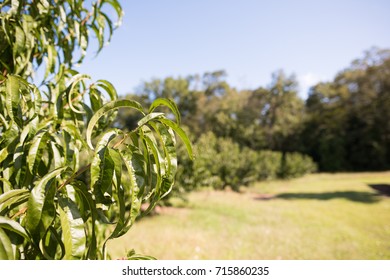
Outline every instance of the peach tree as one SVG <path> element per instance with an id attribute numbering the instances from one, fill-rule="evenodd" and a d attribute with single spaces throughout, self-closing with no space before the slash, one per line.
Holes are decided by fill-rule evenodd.
<path id="1" fill-rule="evenodd" d="M 122 8 L 117 0 L 101 0 L 91 3 L 88 9 L 83 0 L 4 0 L 0 6 L 0 259 L 105 259 L 110 257 L 106 249 L 108 240 L 120 237 L 127 232 L 141 213 L 141 204 L 147 205 L 146 213 L 172 190 L 177 169 L 176 136 L 180 137 L 192 158 L 191 144 L 180 126 L 180 114 L 175 104 L 167 99 L 157 99 L 147 110 L 134 100 L 119 99 L 113 85 L 105 80 L 92 81 L 88 75 L 76 73 L 74 65 L 82 62 L 91 39 L 97 37 L 98 53 L 111 36 L 123 16 Z M 130 131 L 123 131 L 112 125 L 118 108 L 138 111 L 139 119 L 137 127 Z M 33 79 L 37 69 L 44 69 L 40 85 Z M 161 106 L 169 107 L 171 113 L 167 115 L 156 110 Z M 131 252 L 127 258 L 144 258 Z M 109 15 L 117 14 L 117 21 L 113 22 Z"/>

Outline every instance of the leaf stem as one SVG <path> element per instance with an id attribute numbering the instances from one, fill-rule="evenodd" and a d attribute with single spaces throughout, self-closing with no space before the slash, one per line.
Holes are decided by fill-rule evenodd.
<path id="1" fill-rule="evenodd" d="M 68 184 L 80 175 L 89 169 L 91 165 L 91 163 L 87 165 L 82 167 L 75 173 L 63 183 L 59 186 L 57 190 L 59 190 Z"/>
<path id="2" fill-rule="evenodd" d="M 27 211 L 28 208 L 27 207 L 23 207 L 23 208 L 18 211 L 18 212 L 11 216 L 11 219 L 13 219 L 23 214 Z"/>

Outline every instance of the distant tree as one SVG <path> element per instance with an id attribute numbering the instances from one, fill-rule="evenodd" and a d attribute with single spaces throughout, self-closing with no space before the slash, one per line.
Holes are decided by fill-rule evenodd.
<path id="1" fill-rule="evenodd" d="M 373 48 L 365 53 L 364 57 L 353 62 L 350 67 L 339 73 L 333 81 L 325 84 L 321 83 L 313 87 L 306 103 L 307 116 L 304 133 L 302 135 L 304 150 L 310 154 L 318 162 L 321 170 L 337 171 L 342 170 L 381 170 L 390 168 L 390 158 L 389 154 L 390 140 L 389 112 L 390 98 L 390 51 Z"/>
<path id="2" fill-rule="evenodd" d="M 310 154 L 319 165 L 320 169 L 324 171 L 329 171 L 348 170 L 348 165 L 346 155 L 346 133 L 345 129 L 347 116 L 347 112 L 346 107 L 350 92 L 336 89 L 333 83 L 320 83 L 311 89 L 308 99 L 306 101 L 306 117 L 303 130 L 301 136 L 302 148 L 306 153 Z"/>

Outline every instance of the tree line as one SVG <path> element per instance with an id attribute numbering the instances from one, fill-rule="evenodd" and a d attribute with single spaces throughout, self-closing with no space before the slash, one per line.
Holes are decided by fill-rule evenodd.
<path id="1" fill-rule="evenodd" d="M 287 75 L 282 69 L 273 73 L 269 85 L 247 90 L 238 90 L 227 83 L 225 71 L 218 71 L 184 77 L 168 77 L 164 79 L 155 79 L 142 83 L 136 91 L 128 96 L 146 105 L 161 97 L 172 99 L 177 103 L 182 116 L 182 122 L 192 137 L 196 151 L 198 143 L 203 145 L 197 149 L 206 151 L 215 138 L 223 141 L 228 154 L 225 160 L 230 163 L 239 161 L 234 154 L 235 149 L 241 158 L 252 152 L 275 153 L 273 158 L 261 157 L 251 161 L 245 158 L 244 162 L 254 164 L 263 158 L 265 162 L 275 160 L 275 155 L 280 158 L 281 163 L 272 177 L 292 177 L 316 170 L 310 158 L 314 160 L 319 171 L 333 172 L 342 171 L 369 171 L 390 169 L 390 50 L 371 48 L 360 58 L 355 60 L 346 68 L 340 71 L 332 81 L 318 83 L 310 89 L 306 101 L 298 95 L 298 79 L 293 75 Z M 138 117 L 132 112 L 120 111 L 115 125 L 132 129 L 136 124 Z M 300 155 L 299 160 L 290 162 L 290 168 L 297 167 L 301 172 L 283 174 L 283 168 L 287 168 L 286 156 Z M 245 182 L 245 178 L 250 175 L 240 177 L 241 183 Z M 223 148 L 217 146 L 214 150 L 221 152 Z M 248 173 L 261 172 L 261 168 L 256 171 L 252 169 Z M 204 167 L 209 173 L 213 166 Z M 230 166 L 234 173 L 240 172 Z M 200 160 L 207 154 L 202 153 Z M 215 159 L 217 154 L 208 160 Z"/>

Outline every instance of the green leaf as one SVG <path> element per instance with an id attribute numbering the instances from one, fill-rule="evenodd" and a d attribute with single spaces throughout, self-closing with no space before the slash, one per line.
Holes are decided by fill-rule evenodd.
<path id="1" fill-rule="evenodd" d="M 115 185 L 119 192 L 119 188 L 121 190 L 124 188 L 121 188 L 122 166 L 122 160 L 120 155 L 118 151 L 114 149 L 110 148 L 109 147 L 108 151 L 112 160 L 113 160 L 114 166 L 115 176 Z"/>
<path id="2" fill-rule="evenodd" d="M 65 121 L 62 123 L 62 127 L 64 131 L 65 131 L 75 140 L 81 141 L 81 142 L 84 147 L 87 147 L 87 144 L 84 138 L 81 134 L 81 132 L 79 128 L 77 127 L 76 126 L 74 122 L 69 121 Z"/>
<path id="3" fill-rule="evenodd" d="M 170 120 L 165 118 L 162 118 L 158 120 L 160 121 L 160 122 L 168 126 L 173 129 L 173 130 L 181 139 L 185 145 L 189 156 L 192 159 L 194 159 L 194 156 L 191 143 L 188 137 L 182 128 L 180 127 L 174 122 Z"/>
<path id="4" fill-rule="evenodd" d="M 103 155 L 100 166 L 100 172 L 98 181 L 94 184 L 93 189 L 96 196 L 96 202 L 102 202 L 105 204 L 112 204 L 112 188 L 114 177 L 114 171 L 115 165 L 113 160 L 109 152 L 109 149 L 105 149 Z"/>
<path id="5" fill-rule="evenodd" d="M 160 123 L 155 123 L 157 124 L 152 124 L 155 130 L 160 137 L 162 143 L 163 151 L 164 149 L 166 171 L 164 175 L 163 175 L 161 187 L 158 191 L 159 191 L 159 199 L 167 195 L 171 190 L 173 186 L 174 180 L 175 175 L 177 170 L 177 163 L 176 146 L 175 148 L 176 143 L 175 136 L 172 129 L 169 127 L 167 127 Z"/>
<path id="6" fill-rule="evenodd" d="M 103 22 L 103 17 L 108 26 L 108 32 L 109 38 L 108 36 L 107 42 L 110 42 L 112 34 L 113 34 L 113 26 L 112 22 L 108 16 L 103 12 L 101 10 L 100 15 L 102 16 L 102 20 Z M 103 29 L 105 29 L 105 23 Z"/>
<path id="7" fill-rule="evenodd" d="M 101 37 L 101 33 L 98 26 L 95 24 L 90 26 L 92 27 L 91 28 L 93 32 L 94 32 L 96 37 L 98 40 L 99 47 L 98 48 L 97 53 L 99 53 L 102 49 L 104 46 L 104 39 L 102 35 Z"/>
<path id="8" fill-rule="evenodd" d="M 27 239 L 27 240 L 31 240 L 30 239 L 25 229 L 18 223 L 17 222 L 6 217 L 0 216 L 0 228 L 3 228 L 16 233 L 21 236 Z"/>
<path id="9" fill-rule="evenodd" d="M 47 143 L 48 135 L 46 132 L 47 131 L 43 131 L 39 133 L 33 138 L 27 157 L 27 161 L 28 167 L 31 173 L 31 174 L 35 174 L 40 162 L 41 162 L 43 151 L 47 147 Z"/>
<path id="10" fill-rule="evenodd" d="M 169 99 L 163 98 L 156 98 L 158 99 L 154 100 L 149 109 L 149 113 L 153 112 L 157 107 L 162 106 L 167 106 L 173 113 L 174 114 L 178 124 L 182 123 L 181 122 L 181 118 L 180 113 L 176 104 L 176 103 Z"/>
<path id="11" fill-rule="evenodd" d="M 33 89 L 34 99 L 34 110 L 36 115 L 38 115 L 40 112 L 42 108 L 42 98 L 40 92 L 36 86 L 33 86 L 32 91 Z M 37 120 L 38 122 L 38 119 Z"/>
<path id="12" fill-rule="evenodd" d="M 62 238 L 64 245 L 65 250 L 65 254 L 64 259 L 70 260 L 73 259 L 79 259 L 83 258 L 86 248 L 86 236 L 84 228 L 84 222 L 80 214 L 76 204 L 71 199 L 67 198 L 59 198 L 59 208 L 60 220 L 62 231 Z"/>
<path id="13" fill-rule="evenodd" d="M 117 213 L 118 219 L 115 227 L 111 234 L 106 240 L 103 246 L 103 255 L 105 255 L 106 242 L 110 239 L 116 238 L 124 234 L 127 231 L 123 231 L 126 226 L 126 220 L 125 216 L 126 212 L 126 203 L 125 190 L 128 189 L 125 185 L 127 184 L 126 179 L 121 186 L 122 164 L 122 158 L 119 152 L 113 149 L 107 149 L 106 152 L 110 153 L 110 157 L 113 162 L 115 167 L 116 187 L 115 197 L 115 201 L 118 207 L 119 213 Z"/>
<path id="14" fill-rule="evenodd" d="M 96 82 L 96 86 L 98 86 L 102 88 L 107 92 L 111 99 L 111 100 L 115 100 L 119 97 L 118 96 L 117 92 L 115 88 L 109 81 L 105 80 L 99 80 L 97 81 Z"/>
<path id="15" fill-rule="evenodd" d="M 45 189 L 46 190 L 44 202 L 42 210 L 41 222 L 44 230 L 46 231 L 53 222 L 56 216 L 55 196 L 57 190 L 54 185 L 53 187 L 52 185 Z"/>
<path id="16" fill-rule="evenodd" d="M 89 241 L 88 247 L 87 258 L 90 259 L 96 259 L 97 253 L 97 243 L 95 229 L 96 227 L 95 222 L 97 219 L 97 211 L 95 203 L 92 197 L 92 195 L 88 190 L 87 186 L 83 183 L 79 181 L 76 181 L 72 183 L 72 185 L 77 192 L 84 197 L 84 198 L 87 202 L 90 211 L 91 219 L 91 235 L 88 236 L 88 243 Z"/>
<path id="17" fill-rule="evenodd" d="M 132 250 L 130 250 L 127 254 L 127 260 L 155 260 L 157 259 L 151 256 L 138 254 L 137 254 L 133 248 Z"/>
<path id="18" fill-rule="evenodd" d="M 151 153 L 151 156 L 153 156 L 153 160 L 148 162 L 150 163 L 148 164 L 153 164 L 155 168 L 152 168 L 149 173 L 154 172 L 156 176 L 155 189 L 151 189 L 157 193 L 158 193 L 161 182 L 162 175 L 166 174 L 165 173 L 165 166 L 164 162 L 163 157 L 160 152 L 155 138 L 153 133 L 148 127 L 144 127 L 141 131 L 140 136 L 146 143 L 146 147 L 145 154 L 145 156 L 150 149 Z"/>
<path id="19" fill-rule="evenodd" d="M 40 242 L 39 247 L 44 257 L 49 260 L 59 259 L 60 261 L 65 255 L 65 247 L 61 239 L 61 237 L 57 232 L 51 225 L 46 231 L 46 232 Z M 60 246 L 61 254 L 57 254 L 57 247 Z"/>
<path id="20" fill-rule="evenodd" d="M 95 152 L 92 160 L 91 167 L 91 187 L 95 195 L 97 196 L 96 199 L 99 203 L 109 203 L 112 191 L 111 190 L 114 173 L 114 163 L 110 155 L 107 151 L 107 147 L 110 141 L 115 138 L 118 134 L 118 130 L 108 130 L 101 138 L 97 144 Z"/>
<path id="21" fill-rule="evenodd" d="M 75 91 L 76 86 L 81 82 L 84 80 L 88 79 L 92 79 L 91 78 L 89 75 L 83 74 L 76 74 L 72 79 L 68 88 L 68 93 L 67 97 L 68 99 L 68 103 L 71 109 L 76 113 L 83 114 L 83 111 L 81 111 L 75 108 L 73 104 L 74 103 L 73 99 L 74 97 L 74 93 L 80 95 L 80 93 L 76 92 Z"/>
<path id="22" fill-rule="evenodd" d="M 47 57 L 45 57 L 46 63 L 46 69 L 44 77 L 45 80 L 51 72 L 52 73 L 53 73 L 55 68 L 56 62 L 57 53 L 55 48 L 54 45 L 48 45 L 47 48 Z"/>
<path id="23" fill-rule="evenodd" d="M 42 219 L 42 213 L 45 201 L 46 193 L 46 188 L 51 187 L 51 180 L 63 172 L 67 169 L 67 167 L 64 167 L 54 170 L 46 175 L 40 180 L 38 181 L 36 186 L 32 189 L 31 194 L 28 201 L 27 208 L 28 206 L 26 217 L 26 228 L 31 234 L 36 235 L 39 225 Z"/>
<path id="24" fill-rule="evenodd" d="M 10 119 L 15 121 L 18 126 L 22 128 L 22 121 L 17 115 L 18 109 L 19 111 L 20 99 L 20 78 L 16 76 L 12 75 L 8 75 L 6 85 L 6 105 Z"/>
<path id="25" fill-rule="evenodd" d="M 13 189 L 12 184 L 8 180 L 4 178 L 0 178 L 0 182 L 3 182 L 3 186 L 4 190 L 9 189 L 9 191 L 3 191 L 5 192 L 1 195 L 3 195 L 7 193 Z"/>
<path id="26" fill-rule="evenodd" d="M 142 106 L 137 102 L 132 100 L 128 100 L 124 99 L 126 100 L 118 100 L 112 101 L 106 104 L 95 113 L 88 124 L 86 135 L 87 142 L 90 148 L 93 150 L 92 139 L 91 141 L 93 129 L 98 121 L 102 116 L 106 114 L 110 111 L 121 107 L 126 107 L 138 110 L 144 114 L 143 111 Z"/>
<path id="27" fill-rule="evenodd" d="M 0 259 L 3 260 L 11 260 L 15 259 L 14 257 L 14 253 L 12 248 L 12 244 L 5 231 L 1 228 L 0 229 Z"/>
<path id="28" fill-rule="evenodd" d="M 92 87 L 89 93 L 90 102 L 92 111 L 96 111 L 100 109 L 103 105 L 102 95 L 100 91 L 95 87 Z"/>
<path id="29" fill-rule="evenodd" d="M 54 168 L 56 169 L 62 167 L 64 163 L 63 164 L 64 160 L 63 155 L 61 155 L 61 153 L 58 147 L 57 148 L 57 144 L 51 141 L 50 143 L 51 151 L 52 149 L 52 154 L 54 162 Z"/>
<path id="30" fill-rule="evenodd" d="M 126 228 L 122 230 L 121 234 L 125 234 L 129 228 L 133 225 L 140 212 L 141 204 L 142 204 L 142 200 L 140 196 L 140 189 L 137 183 L 135 172 L 134 168 L 132 164 L 132 159 L 130 154 L 125 154 L 121 153 L 122 160 L 125 164 L 125 166 L 129 176 L 129 180 L 123 182 L 125 189 L 127 189 L 130 195 L 130 212 L 128 217 L 125 223 Z"/>
<path id="31" fill-rule="evenodd" d="M 25 46 L 26 38 L 25 34 L 22 28 L 16 25 L 15 28 L 15 44 L 13 48 L 14 53 L 14 57 L 15 57 L 19 54 L 25 50 Z"/>
<path id="32" fill-rule="evenodd" d="M 15 207 L 27 201 L 30 193 L 28 190 L 24 189 L 14 189 L 16 190 L 11 190 L 1 195 L 0 196 L 0 215 L 4 215 Z M 9 210 L 4 213 L 3 214 L 3 210 L 7 209 Z"/>
<path id="33" fill-rule="evenodd" d="M 150 113 L 148 114 L 144 117 L 137 123 L 138 127 L 140 127 L 144 125 L 150 121 L 156 119 L 160 118 L 160 117 L 164 116 L 164 113 Z"/>
<path id="34" fill-rule="evenodd" d="M 2 126 L 6 129 L 4 130 L 8 130 L 9 126 L 7 121 L 1 113 L 0 115 L 0 120 L 2 124 Z"/>
<path id="35" fill-rule="evenodd" d="M 117 14 L 118 20 L 117 26 L 118 25 L 119 25 L 122 19 L 123 15 L 122 7 L 121 7 L 120 3 L 116 0 L 107 0 L 103 2 L 109 4 L 115 9 L 115 10 Z"/>

